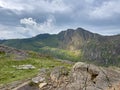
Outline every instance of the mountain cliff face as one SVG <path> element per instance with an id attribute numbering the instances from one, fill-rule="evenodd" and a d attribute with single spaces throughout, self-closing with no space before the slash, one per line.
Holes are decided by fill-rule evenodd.
<path id="1" fill-rule="evenodd" d="M 119 59 L 120 61 L 120 36 L 111 36 L 107 37 L 109 36 L 105 37 L 107 36 L 102 37 L 104 36 L 100 37 L 96 40 L 97 39 L 94 39 L 91 41 L 85 44 L 84 49 L 83 47 L 84 57 L 88 60 L 95 60 L 95 62 L 97 62 L 102 63 L 107 65 L 110 64 L 114 65 L 118 64 L 119 61 L 120 63 Z"/>
<path id="2" fill-rule="evenodd" d="M 8 40 L 4 40 L 0 41 L 0 44 L 2 44 L 17 48 L 22 49 L 28 50 L 32 50 L 46 54 L 52 55 L 52 56 L 63 59 L 76 60 L 81 60 L 90 62 L 104 65 L 108 65 L 110 64 L 115 65 L 119 65 L 120 61 L 120 35 L 108 36 L 104 36 L 94 33 L 88 31 L 81 28 L 77 28 L 76 30 L 70 29 L 61 32 L 57 34 L 52 35 L 48 34 L 41 34 L 35 37 L 26 39 L 20 39 Z"/>
<path id="3" fill-rule="evenodd" d="M 100 35 L 92 33 L 81 28 L 79 28 L 75 30 L 69 29 L 67 31 L 63 31 L 58 34 L 59 38 L 59 40 L 60 40 L 62 44 L 59 46 L 66 49 L 75 50 L 81 49 L 83 45 L 89 41 L 98 37 Z"/>
<path id="4" fill-rule="evenodd" d="M 82 60 L 88 60 L 89 62 L 100 63 L 104 65 L 106 65 L 110 64 L 114 65 L 118 64 L 119 61 L 120 63 L 120 35 L 110 36 L 103 36 L 98 34 L 92 33 L 81 28 L 79 28 L 75 30 L 70 29 L 66 31 L 64 31 L 58 34 L 58 35 L 62 36 L 60 38 L 61 43 L 62 42 L 60 46 L 65 49 L 72 50 L 81 50 L 82 52 Z"/>

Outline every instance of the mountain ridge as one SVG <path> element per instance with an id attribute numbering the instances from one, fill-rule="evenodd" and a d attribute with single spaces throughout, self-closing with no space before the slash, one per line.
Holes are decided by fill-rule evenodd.
<path id="1" fill-rule="evenodd" d="M 116 63 L 119 67 L 120 59 L 120 35 L 105 36 L 95 33 L 93 33 L 82 28 L 81 28 L 74 29 L 68 29 L 65 31 L 61 31 L 60 33 L 56 34 L 40 34 L 35 37 L 30 38 L 26 39 L 18 39 L 4 40 L 0 41 L 0 44 L 2 44 L 20 49 L 27 50 L 31 50 L 36 51 L 41 53 L 46 54 L 53 56 L 57 58 L 64 59 L 66 59 L 74 61 L 84 61 L 91 62 L 104 65 L 104 64 L 107 65 L 111 64 L 112 65 L 116 65 Z"/>

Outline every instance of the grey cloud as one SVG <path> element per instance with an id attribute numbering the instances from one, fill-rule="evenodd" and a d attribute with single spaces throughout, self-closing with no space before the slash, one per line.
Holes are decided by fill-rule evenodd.
<path id="1" fill-rule="evenodd" d="M 12 25 L 16 25 L 16 22 L 18 24 L 17 20 L 19 20 L 19 18 L 15 13 L 8 9 L 0 8 L 0 24 Z"/>
<path id="2" fill-rule="evenodd" d="M 52 29 L 54 30 L 48 31 L 45 27 L 44 29 L 49 32 L 55 33 L 61 30 L 69 28 L 75 28 L 80 27 L 80 26 L 93 31 L 97 33 L 101 33 L 104 34 L 106 30 L 106 35 L 109 30 L 112 33 L 120 33 L 119 29 L 120 27 L 119 20 L 120 22 L 120 13 L 119 9 L 120 9 L 119 3 L 120 5 L 120 0 L 25 0 L 27 1 L 21 0 L 6 0 L 6 2 L 3 0 L 1 0 L 0 3 L 0 25 L 2 25 L 5 27 L 10 26 L 15 27 L 12 29 L 16 29 L 16 30 L 11 30 L 10 28 L 10 32 L 14 31 L 17 32 L 17 30 L 16 27 L 21 27 L 24 32 L 25 27 L 23 26 L 26 26 L 29 31 L 31 29 L 27 27 L 26 24 L 21 24 L 20 21 L 21 20 L 25 18 L 27 19 L 31 17 L 33 19 L 34 19 L 38 26 L 46 22 L 46 21 L 50 16 L 54 17 L 54 22 L 52 26 L 53 27 Z M 18 29 L 18 33 L 19 33 L 24 36 L 26 35 L 27 37 L 30 36 L 20 32 L 19 31 Z M 40 32 L 34 32 L 37 34 L 42 33 Z M 6 5 L 1 4 L 3 3 L 6 3 Z M 30 33 L 34 33 L 33 31 Z M 0 28 L 1 30 L 1 26 Z"/>

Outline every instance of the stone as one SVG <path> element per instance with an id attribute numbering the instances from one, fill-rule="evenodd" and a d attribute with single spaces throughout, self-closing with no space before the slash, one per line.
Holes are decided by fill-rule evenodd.
<path id="1" fill-rule="evenodd" d="M 39 86 L 40 89 L 46 86 L 48 84 L 44 82 L 42 83 L 40 83 Z"/>
<path id="2" fill-rule="evenodd" d="M 16 69 L 24 70 L 29 69 L 35 69 L 35 67 L 33 65 L 29 64 L 27 65 L 22 65 L 16 66 Z"/>
<path id="3" fill-rule="evenodd" d="M 32 77 L 32 82 L 36 84 L 43 82 L 45 79 L 44 77 L 38 76 L 33 78 Z"/>

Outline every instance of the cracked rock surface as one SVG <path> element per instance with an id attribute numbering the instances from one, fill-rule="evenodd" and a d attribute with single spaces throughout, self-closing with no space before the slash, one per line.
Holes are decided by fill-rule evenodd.
<path id="1" fill-rule="evenodd" d="M 66 87 L 66 89 L 71 90 L 120 90 L 120 86 L 116 87 L 114 87 L 115 83 L 116 85 L 120 83 L 120 75 L 119 73 L 112 70 L 107 69 L 95 66 L 96 65 L 87 64 L 79 62 L 74 65 L 70 74 L 70 80 L 71 84 L 70 82 Z"/>

